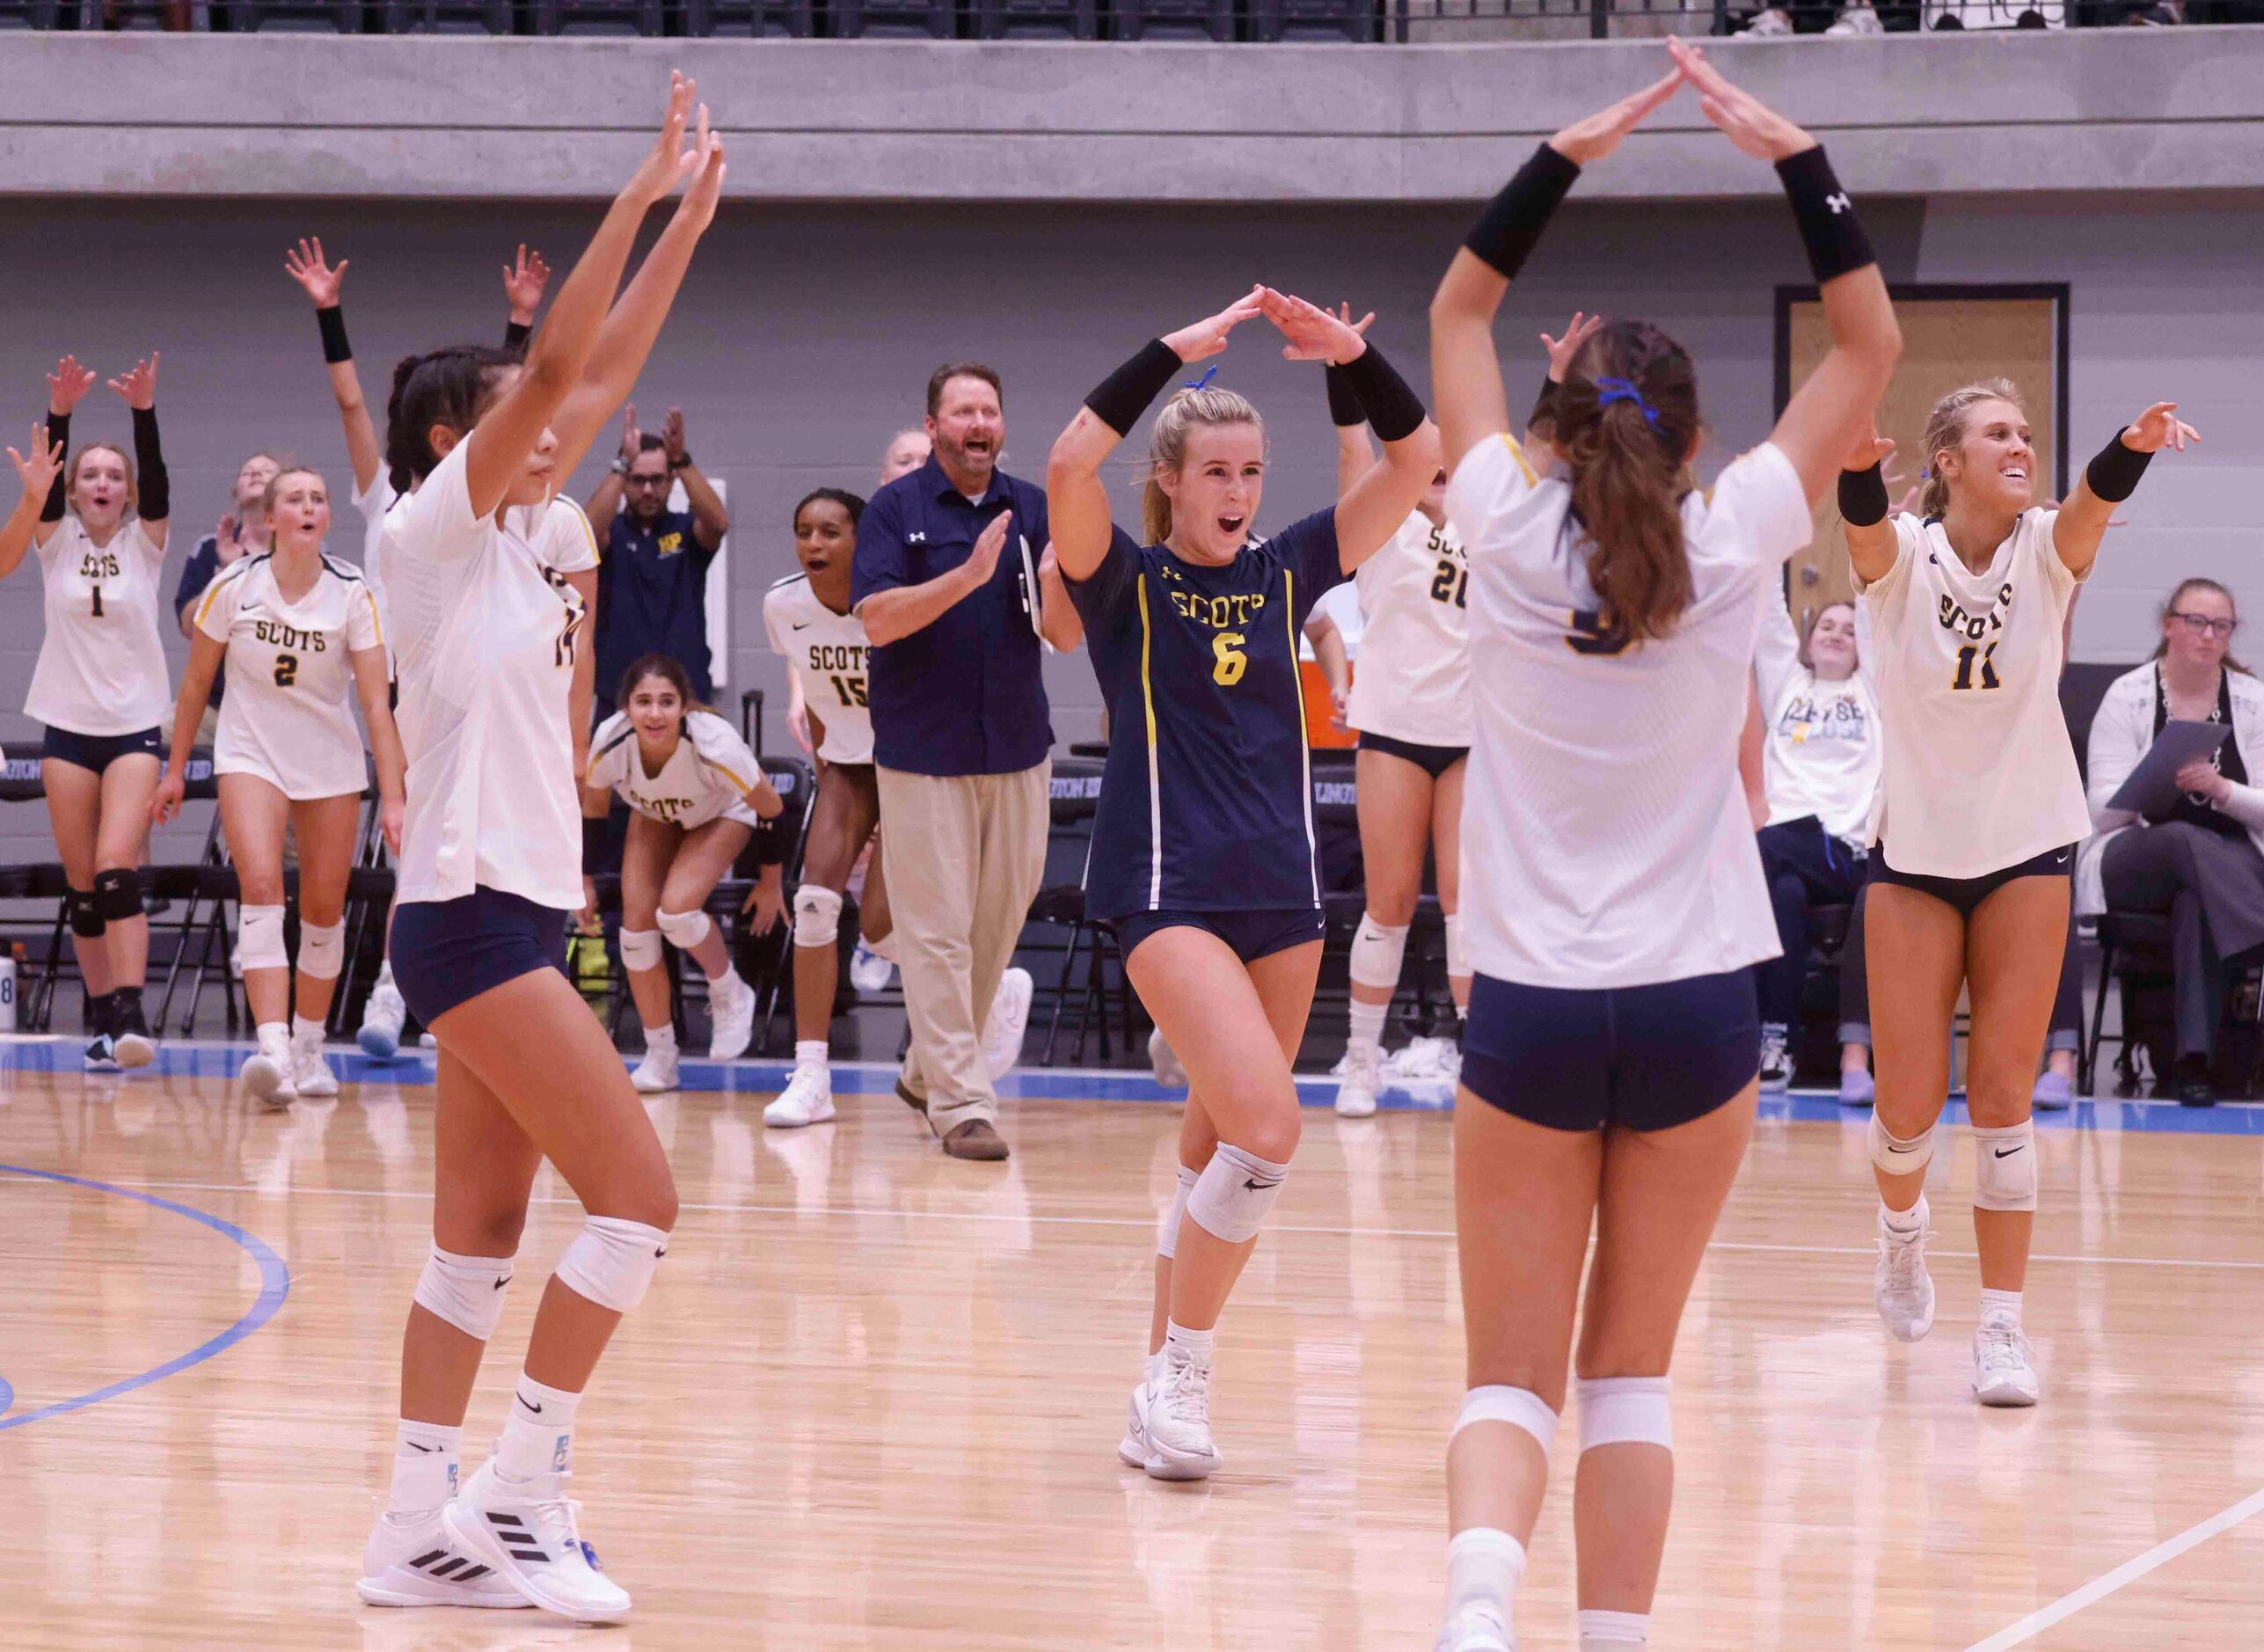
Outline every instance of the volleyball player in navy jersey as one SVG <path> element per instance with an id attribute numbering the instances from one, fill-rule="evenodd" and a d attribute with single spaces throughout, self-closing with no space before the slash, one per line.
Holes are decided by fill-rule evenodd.
<path id="1" fill-rule="evenodd" d="M 1088 913 L 1114 925 L 1130 980 L 1189 1074 L 1192 1087 L 1180 1136 L 1179 1192 L 1158 1246 L 1156 1320 L 1147 1377 L 1136 1389 L 1121 1457 L 1159 1479 L 1202 1479 L 1219 1466 L 1207 1410 L 1214 1327 L 1289 1168 L 1301 1128 L 1291 1065 L 1309 1012 L 1321 952 L 1322 917 L 1296 642 L 1314 601 L 1392 537 L 1437 470 L 1438 439 L 1417 397 L 1359 333 L 1318 308 L 1260 286 L 1225 311 L 1146 346 L 1096 389 L 1053 447 L 1047 479 L 1054 549 L 1088 636 L 1114 730 L 1086 874 Z M 1326 509 L 1253 539 L 1267 456 L 1263 421 L 1249 402 L 1228 390 L 1192 386 L 1178 393 L 1155 421 L 1144 500 L 1143 545 L 1112 524 L 1099 466 L 1185 364 L 1221 353 L 1236 325 L 1262 314 L 1284 333 L 1290 359 L 1329 361 L 1346 369 L 1384 447 L 1384 458 Z"/>
<path id="2" fill-rule="evenodd" d="M 1698 49 L 1670 40 L 1676 68 L 1656 84 L 1550 138 L 1494 201 L 1449 268 L 1432 303 L 1433 388 L 1450 472 L 1446 509 L 1467 548 L 1475 733 L 1464 822 L 1462 896 L 1474 976 L 1456 1119 L 1456 1195 L 1469 1385 L 1448 1451 L 1448 1604 L 1437 1652 L 1510 1652 L 1515 1599 L 1573 1365 L 1578 1373 L 1580 1454 L 1574 1499 L 1581 1652 L 1616 1652 L 1646 1643 L 1676 1473 L 1667 1373 L 1687 1295 L 1751 1131 L 1761 1040 L 1752 966 L 1779 951 L 1737 759 L 1764 587 L 1812 533 L 1812 513 L 1887 384 L 1902 346 L 1885 287 L 1849 201 L 1813 138 L 1725 81 Z M 1601 158 L 1687 79 L 1708 118 L 1746 153 L 1778 163 L 1817 280 L 1832 347 L 1763 442 L 1727 466 L 1708 494 L 1687 479 L 1703 432 L 1694 368 L 1682 347 L 1649 323 L 1614 320 L 1583 345 L 1551 402 L 1548 450 L 1530 456 L 1514 439 L 1492 331 L 1505 290 L 1583 165 Z"/>

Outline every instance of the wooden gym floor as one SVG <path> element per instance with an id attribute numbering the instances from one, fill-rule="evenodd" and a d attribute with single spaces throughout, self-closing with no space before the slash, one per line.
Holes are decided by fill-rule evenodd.
<path id="1" fill-rule="evenodd" d="M 341 1098 L 266 1115 L 231 1093 L 241 1047 L 174 1047 L 150 1075 L 87 1080 L 69 1044 L 28 1038 L 0 1046 L 0 1647 L 306 1648 L 1428 1648 L 1442 1587 L 1442 1448 L 1463 1385 L 1445 1115 L 1431 1108 L 1339 1122 L 1317 1082 L 1298 1166 L 1223 1327 L 1215 1415 L 1228 1467 L 1205 1488 L 1161 1486 L 1119 1466 L 1113 1452 L 1144 1343 L 1154 1214 L 1171 1186 L 1176 1112 L 1143 1078 L 1026 1073 L 1001 1121 L 1016 1155 L 1004 1169 L 946 1161 L 874 1069 L 844 1070 L 841 1122 L 800 1133 L 765 1132 L 759 1115 L 779 1068 L 686 1066 L 697 1088 L 653 1104 L 684 1200 L 672 1255 L 598 1374 L 578 1436 L 585 1532 L 639 1603 L 632 1625 L 588 1631 L 523 1613 L 417 1612 L 362 1608 L 352 1588 L 391 1448 L 398 1328 L 428 1240 L 430 1062 L 371 1070 L 352 1056 Z M 2048 1385 L 2036 1411 L 1983 1413 L 1967 1394 L 1974 1292 L 1963 1133 L 1936 1161 L 1938 1327 L 1915 1349 L 1889 1343 L 1871 1310 L 1871 1209 L 1860 1116 L 1801 1098 L 1771 1104 L 1690 1308 L 1676 1365 L 1679 1494 L 1653 1648 L 2237 1648 L 2263 1644 L 2264 1378 L 2264 1111 L 2091 1103 L 2041 1133 L 2046 1193 L 2027 1309 Z M 507 1314 L 467 1429 L 467 1468 L 497 1427 L 543 1277 L 578 1222 L 578 1206 L 545 1173 Z M 1567 1433 L 1520 1612 L 1528 1652 L 1572 1645 Z"/>

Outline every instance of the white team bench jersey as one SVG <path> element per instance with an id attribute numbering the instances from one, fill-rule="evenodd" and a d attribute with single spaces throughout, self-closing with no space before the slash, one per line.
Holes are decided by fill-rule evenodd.
<path id="1" fill-rule="evenodd" d="M 764 597 L 763 619 L 774 651 L 785 657 L 800 683 L 807 705 L 825 730 L 816 755 L 830 764 L 869 764 L 874 760 L 867 685 L 870 645 L 863 624 L 852 614 L 836 614 L 817 599 L 805 574 L 796 574 L 776 583 Z"/>
<path id="2" fill-rule="evenodd" d="M 1770 825 L 1815 816 L 1830 836 L 1859 847 L 1866 847 L 1882 760 L 1875 695 L 1870 678 L 1871 627 L 1866 602 L 1854 603 L 1859 669 L 1844 680 L 1823 679 L 1799 660 L 1800 644 L 1780 580 L 1764 582 L 1756 660 L 1756 688 L 1764 720 L 1764 763 Z"/>
<path id="3" fill-rule="evenodd" d="M 588 647 L 586 605 L 565 576 L 595 568 L 599 556 L 585 515 L 569 499 L 475 517 L 467 493 L 464 463 L 476 431 L 387 513 L 380 551 L 401 697 L 396 715 L 408 759 L 407 804 L 397 899 L 411 903 L 462 899 L 481 885 L 564 911 L 581 906 L 581 807 L 575 779 L 569 697 L 576 651 Z"/>
<path id="4" fill-rule="evenodd" d="M 2056 510 L 2025 510 L 1983 572 L 1971 572 L 1953 550 L 1938 520 L 1895 516 L 1895 563 L 1879 581 L 1858 584 L 1872 609 L 1877 660 L 1873 669 L 1886 756 L 1873 835 L 1894 870 L 1917 875 L 1972 879 L 2088 837 L 2091 820 L 2058 693 L 2065 618 L 2078 582 L 2053 547 Z"/>
<path id="5" fill-rule="evenodd" d="M 1445 748 L 1466 748 L 1472 741 L 1467 611 L 1468 559 L 1461 539 L 1450 523 L 1435 526 L 1420 512 L 1414 512 L 1384 546 L 1363 563 L 1354 578 L 1366 624 L 1348 701 L 1347 721 L 1353 729 L 1411 743 Z"/>
<path id="6" fill-rule="evenodd" d="M 25 707 L 25 713 L 44 725 L 83 735 L 103 736 L 132 734 L 167 723 L 170 708 L 170 678 L 158 632 L 158 575 L 164 552 L 151 543 L 138 517 L 124 521 L 106 546 L 95 547 L 76 513 L 67 513 L 37 553 L 42 567 L 45 631 Z"/>
<path id="7" fill-rule="evenodd" d="M 1586 543 L 1570 522 L 1571 485 L 1560 472 L 1540 477 L 1510 436 L 1481 441 L 1459 464 L 1448 491 L 1448 512 L 1470 553 L 1469 617 L 1475 727 L 1463 818 L 1462 912 L 1475 969 L 1497 979 L 1547 988 L 1599 989 L 1654 984 L 1738 969 L 1780 953 L 1737 764 L 1758 626 L 1760 587 L 1812 534 L 1810 508 L 1791 462 L 1766 442 L 1728 466 L 1710 497 L 1686 494 L 1681 514 L 1695 597 L 1668 638 L 1631 645 L 1615 632 L 1586 577 Z"/>
<path id="8" fill-rule="evenodd" d="M 596 731 L 584 784 L 591 791 L 611 788 L 634 810 L 657 821 L 691 830 L 720 817 L 758 827 L 761 819 L 743 799 L 763 778 L 763 770 L 745 742 L 720 715 L 695 709 L 685 715 L 683 738 L 656 774 L 646 771 L 635 730 L 626 712 L 612 714 Z"/>
<path id="9" fill-rule="evenodd" d="M 295 603 L 283 598 L 272 552 L 241 559 L 215 579 L 195 609 L 194 625 L 226 649 L 226 691 L 220 709 L 214 756 L 215 772 L 257 774 L 295 801 L 361 793 L 368 784 L 363 742 L 355 720 L 352 654 L 383 647 L 382 631 L 373 595 L 358 570 L 324 556 L 315 585 Z"/>

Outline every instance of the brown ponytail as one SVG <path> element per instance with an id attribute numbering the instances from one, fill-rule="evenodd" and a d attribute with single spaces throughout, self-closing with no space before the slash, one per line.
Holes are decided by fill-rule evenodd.
<path id="1" fill-rule="evenodd" d="M 1574 518 L 1588 540 L 1588 576 L 1608 624 L 1617 633 L 1634 642 L 1666 636 L 1695 594 L 1681 523 L 1681 496 L 1689 489 L 1684 464 L 1701 431 L 1694 370 L 1687 353 L 1665 333 L 1647 322 L 1622 321 L 1607 325 L 1586 344 L 1554 396 L 1555 442 L 1571 472 Z"/>

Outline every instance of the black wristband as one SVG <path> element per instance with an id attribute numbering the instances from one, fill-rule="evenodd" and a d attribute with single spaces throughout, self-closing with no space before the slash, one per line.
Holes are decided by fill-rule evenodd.
<path id="1" fill-rule="evenodd" d="M 780 815 L 760 820 L 753 834 L 753 845 L 756 865 L 763 866 L 782 865 L 785 859 L 788 844 L 785 818 L 783 810 Z"/>
<path id="2" fill-rule="evenodd" d="M 69 454 L 70 413 L 54 413 L 50 409 L 45 417 L 50 447 L 62 446 L 66 462 L 66 468 L 58 471 L 41 511 L 40 522 L 59 522 L 65 513 L 67 463 Z"/>
<path id="3" fill-rule="evenodd" d="M 1545 377 L 1527 421 L 1528 428 L 1545 425 L 1553 428 L 1555 403 L 1559 386 L 1555 380 Z"/>
<path id="4" fill-rule="evenodd" d="M 517 350 L 523 347 L 531 335 L 533 329 L 531 324 L 521 323 L 515 320 L 509 320 L 507 324 L 503 347 L 506 350 Z"/>
<path id="5" fill-rule="evenodd" d="M 669 471 L 673 473 L 694 466 L 694 461 L 688 452 L 679 457 L 671 458 L 668 462 Z"/>
<path id="6" fill-rule="evenodd" d="M 1343 365 L 1342 371 L 1368 413 L 1369 421 L 1378 438 L 1387 443 L 1406 440 L 1420 428 L 1428 417 L 1423 404 L 1377 347 L 1370 343 L 1356 358 Z"/>
<path id="7" fill-rule="evenodd" d="M 607 817 L 592 818 L 585 815 L 582 820 L 581 844 L 581 869 L 584 875 L 594 876 L 600 871 L 604 856 L 609 821 Z"/>
<path id="8" fill-rule="evenodd" d="M 316 311 L 325 362 L 333 364 L 352 360 L 353 355 L 342 316 L 342 307 L 337 303 L 320 308 Z"/>
<path id="9" fill-rule="evenodd" d="M 134 445 L 138 478 L 137 514 L 145 521 L 164 521 L 170 516 L 170 483 L 159 442 L 157 420 L 153 408 L 134 408 L 131 413 Z"/>
<path id="10" fill-rule="evenodd" d="M 1344 368 L 1334 363 L 1327 363 L 1325 369 L 1327 396 L 1333 423 L 1340 428 L 1355 427 L 1367 423 L 1367 413 L 1359 396 Z"/>
<path id="11" fill-rule="evenodd" d="M 1128 434 L 1144 411 L 1184 365 L 1177 353 L 1159 340 L 1150 341 L 1100 384 L 1085 399 L 1084 405 L 1120 436 Z"/>
<path id="12" fill-rule="evenodd" d="M 1552 216 L 1579 176 L 1581 168 L 1545 143 L 1494 199 L 1464 242 L 1465 248 L 1508 279 L 1514 280 L 1535 246 Z"/>
<path id="13" fill-rule="evenodd" d="M 2122 442 L 2122 429 L 2119 429 L 2107 443 L 2088 464 L 2084 480 L 2096 497 L 2109 503 L 2118 503 L 2129 499 L 2151 463 L 2152 455 L 2134 450 Z"/>
<path id="14" fill-rule="evenodd" d="M 1841 187 L 1821 144 L 1779 160 L 1775 165 L 1790 201 L 1815 279 L 1819 285 L 1877 261 L 1846 192 Z"/>
<path id="15" fill-rule="evenodd" d="M 1883 522 L 1889 513 L 1890 504 L 1881 463 L 1861 471 L 1841 471 L 1837 479 L 1837 507 L 1844 520 L 1851 526 L 1870 527 Z"/>

